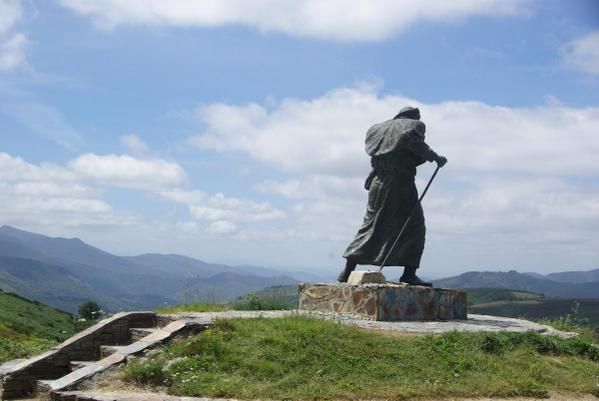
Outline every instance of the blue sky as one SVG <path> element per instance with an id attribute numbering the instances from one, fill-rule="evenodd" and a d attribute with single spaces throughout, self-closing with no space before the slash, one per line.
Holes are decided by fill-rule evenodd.
<path id="1" fill-rule="evenodd" d="M 595 160 L 599 147 L 599 9 L 596 1 L 506 1 L 490 0 L 451 2 L 383 1 L 182 1 L 84 0 L 36 1 L 0 0 L 0 222 L 52 235 L 78 237 L 114 253 L 175 252 L 217 262 L 306 269 L 331 274 L 342 266 L 341 255 L 361 222 L 366 193 L 360 188 L 369 168 L 363 149 L 363 136 L 368 126 L 388 118 L 406 103 L 419 106 L 428 129 L 428 143 L 450 160 L 425 202 L 428 233 L 423 265 L 429 276 L 442 276 L 473 269 L 514 269 L 544 272 L 599 267 L 599 163 Z M 418 174 L 420 187 L 433 168 L 425 165 Z"/>

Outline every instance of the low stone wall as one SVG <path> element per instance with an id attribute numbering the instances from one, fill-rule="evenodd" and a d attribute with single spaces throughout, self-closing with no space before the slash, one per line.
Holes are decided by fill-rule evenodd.
<path id="1" fill-rule="evenodd" d="M 25 396 L 33 392 L 36 381 L 40 379 L 56 379 L 70 373 L 70 361 L 83 361 L 96 360 L 100 358 L 100 345 L 113 344 L 127 344 L 131 339 L 129 329 L 133 327 L 144 328 L 154 327 L 156 323 L 156 314 L 152 312 L 123 312 L 116 314 L 77 334 L 49 351 L 30 359 L 14 364 L 8 364 L 0 367 L 0 399 L 7 399 Z"/>
<path id="2" fill-rule="evenodd" d="M 371 284 L 353 285 L 343 284 L 317 283 L 315 284 L 302 284 L 299 288 L 299 301 L 298 309 L 310 311 L 330 312 L 342 314 L 356 315 L 372 320 L 391 321 L 438 320 L 467 319 L 467 298 L 466 293 L 462 291 L 396 284 Z"/>
<path id="3" fill-rule="evenodd" d="M 38 381 L 38 394 L 43 395 L 50 395 L 57 392 L 75 389 L 82 383 L 98 375 L 119 364 L 126 363 L 129 357 L 141 354 L 163 343 L 168 342 L 179 336 L 186 336 L 203 330 L 212 325 L 212 320 L 210 323 L 183 319 L 174 321 L 167 325 L 161 328 L 152 329 L 150 333 L 136 341 L 126 346 L 104 346 L 104 349 L 111 354 L 98 361 L 86 363 L 87 364 L 56 380 L 48 381 Z"/>

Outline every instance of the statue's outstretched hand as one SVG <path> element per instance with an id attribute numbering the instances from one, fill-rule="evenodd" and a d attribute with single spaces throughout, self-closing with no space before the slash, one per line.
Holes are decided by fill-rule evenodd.
<path id="1" fill-rule="evenodd" d="M 443 167 L 447 162 L 447 158 L 442 156 L 439 156 L 436 160 L 438 167 Z"/>

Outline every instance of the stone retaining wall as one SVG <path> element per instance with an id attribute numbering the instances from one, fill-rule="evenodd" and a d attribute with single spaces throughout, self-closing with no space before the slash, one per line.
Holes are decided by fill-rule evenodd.
<path id="1" fill-rule="evenodd" d="M 14 364 L 0 365 L 0 399 L 7 399 L 19 397 L 32 393 L 37 379 L 56 379 L 70 373 L 70 361 L 83 361 L 96 360 L 100 358 L 100 345 L 113 344 L 126 344 L 130 342 L 130 333 L 129 329 L 133 327 L 144 328 L 154 327 L 156 323 L 156 314 L 152 312 L 122 312 L 103 320 L 70 338 L 61 344 L 42 354 L 30 359 Z"/>

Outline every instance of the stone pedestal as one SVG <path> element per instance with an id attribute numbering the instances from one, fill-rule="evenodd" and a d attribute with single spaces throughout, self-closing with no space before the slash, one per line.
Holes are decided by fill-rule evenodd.
<path id="1" fill-rule="evenodd" d="M 365 270 L 354 270 L 350 275 L 347 281 L 348 285 L 353 285 L 370 284 L 374 283 L 379 284 L 386 284 L 386 279 L 382 272 L 378 271 Z"/>
<path id="2" fill-rule="evenodd" d="M 382 284 L 364 284 L 358 285 L 321 283 L 299 285 L 299 302 L 298 309 L 303 310 L 327 312 L 354 315 L 373 320 L 386 321 L 443 320 L 457 319 L 466 319 L 467 298 L 465 292 L 456 290 L 433 288 L 390 283 Z"/>

